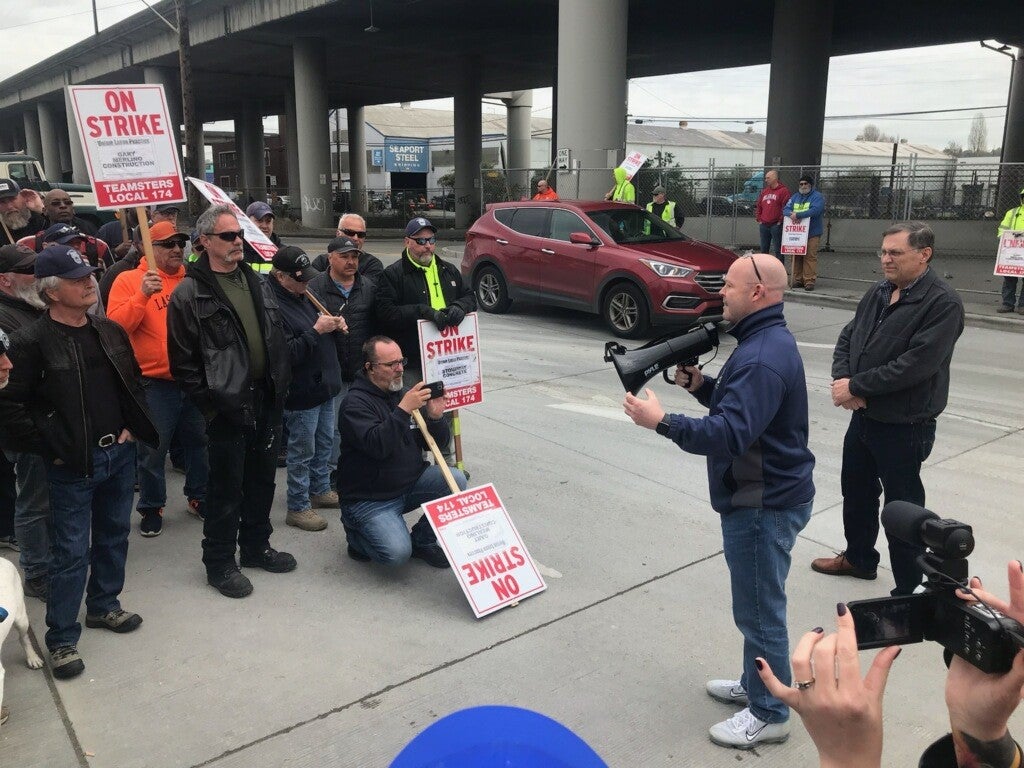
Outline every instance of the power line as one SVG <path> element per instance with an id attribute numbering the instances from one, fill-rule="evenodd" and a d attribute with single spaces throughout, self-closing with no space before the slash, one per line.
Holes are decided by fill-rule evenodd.
<path id="1" fill-rule="evenodd" d="M 1005 111 L 1005 105 L 970 107 L 879 113 L 871 113 L 847 115 L 826 115 L 823 119 L 827 121 L 834 121 L 890 117 L 908 117 L 916 115 L 944 114 L 958 112 L 974 112 L 997 109 Z M 767 117 L 740 117 L 736 116 L 724 117 L 651 116 L 643 115 L 628 115 L 632 120 L 656 121 L 705 123 L 709 122 L 726 123 L 731 122 L 748 124 L 753 123 L 766 122 Z"/>
<path id="2" fill-rule="evenodd" d="M 19 28 L 41 23 L 46 23 L 54 21 L 58 21 L 70 17 L 79 15 L 92 14 L 92 8 L 84 11 L 74 12 L 62 14 L 61 16 L 31 21 L 5 26 L 4 29 L 7 30 Z M 97 10 L 106 10 L 136 4 L 137 0 L 128 0 L 127 2 L 123 2 L 97 8 Z"/>

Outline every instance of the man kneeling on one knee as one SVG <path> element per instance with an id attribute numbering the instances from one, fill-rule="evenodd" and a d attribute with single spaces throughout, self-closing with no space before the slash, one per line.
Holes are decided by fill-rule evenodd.
<path id="1" fill-rule="evenodd" d="M 405 390 L 402 379 L 406 360 L 399 345 L 390 338 L 375 335 L 363 345 L 364 368 L 356 377 L 341 406 L 339 420 L 341 447 L 337 477 L 342 522 L 346 533 L 349 556 L 358 561 L 373 561 L 388 565 L 401 565 L 414 556 L 437 568 L 450 566 L 425 515 L 408 531 L 403 515 L 430 501 L 451 494 L 440 468 L 423 460 L 425 442 L 412 417 L 413 410 L 421 408 L 430 433 L 439 446 L 448 443 L 449 427 L 443 416 L 443 398 L 430 399 L 430 391 L 422 381 Z M 466 489 L 466 478 L 459 469 L 450 470 L 460 489 Z"/>

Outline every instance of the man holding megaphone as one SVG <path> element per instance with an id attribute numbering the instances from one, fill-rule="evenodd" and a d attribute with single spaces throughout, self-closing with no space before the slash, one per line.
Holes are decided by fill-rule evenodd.
<path id="1" fill-rule="evenodd" d="M 743 706 L 741 712 L 709 729 L 711 740 L 718 745 L 748 750 L 760 744 L 786 741 L 790 732 L 788 706 L 769 692 L 756 671 L 755 658 L 765 658 L 773 670 L 783 670 L 783 684 L 790 685 L 785 583 L 796 538 L 809 520 L 814 493 L 812 477 L 814 458 L 808 447 L 808 404 L 804 368 L 793 337 L 786 326 L 782 305 L 787 276 L 782 262 L 767 253 L 739 257 L 728 270 L 723 290 L 724 316 L 738 345 L 716 378 L 704 376 L 696 366 L 677 366 L 675 382 L 689 390 L 710 412 L 703 419 L 665 413 L 654 392 L 647 388 L 645 400 L 627 392 L 624 405 L 626 414 L 639 426 L 655 430 L 689 453 L 706 455 L 712 508 L 721 515 L 724 555 L 730 572 L 734 620 L 744 639 L 743 667 L 740 679 L 710 680 L 705 689 L 715 699 Z"/>

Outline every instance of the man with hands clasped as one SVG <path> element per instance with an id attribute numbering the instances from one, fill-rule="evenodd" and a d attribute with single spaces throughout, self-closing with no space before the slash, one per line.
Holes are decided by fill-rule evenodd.
<path id="1" fill-rule="evenodd" d="M 882 764 L 882 699 L 890 667 L 902 649 L 893 645 L 876 654 L 868 673 L 861 679 L 854 622 L 844 603 L 837 606 L 837 633 L 825 636 L 820 626 L 801 637 L 792 657 L 793 675 L 797 681 L 792 689 L 778 679 L 764 658 L 755 660 L 762 680 L 769 691 L 798 713 L 818 750 L 821 768 L 879 768 Z M 1006 727 L 1024 692 L 1024 651 L 1018 650 L 1010 670 L 1002 674 L 986 674 L 958 656 L 953 656 L 946 679 L 945 694 L 952 732 L 931 745 L 922 756 L 918 768 L 952 768 L 974 766 L 989 768 L 1016 768 L 1022 764 L 1022 751 Z M 1019 622 L 1024 622 L 1024 566 L 1013 560 L 1007 566 L 1010 596 L 1009 604 L 982 589 L 981 580 L 974 576 L 969 583 L 974 596 L 958 590 L 958 596 L 967 601 L 979 600 Z"/>
<path id="2" fill-rule="evenodd" d="M 716 378 L 702 375 L 697 367 L 676 368 L 676 383 L 687 388 L 709 412 L 703 419 L 666 413 L 652 390 L 646 389 L 647 400 L 626 393 L 625 411 L 637 425 L 656 431 L 690 453 L 706 455 L 711 505 L 721 518 L 724 553 L 730 576 L 734 622 L 744 637 L 742 674 L 739 679 L 711 680 L 706 685 L 707 694 L 718 700 L 745 706 L 739 713 L 709 729 L 713 743 L 748 750 L 760 744 L 785 741 L 789 735 L 789 706 L 764 686 L 755 669 L 755 657 L 768 658 L 784 676 L 788 675 L 788 643 L 785 582 L 790 567 L 792 546 L 810 517 L 814 491 L 812 476 L 814 458 L 808 448 L 808 407 L 805 377 L 801 358 L 783 317 L 782 304 L 787 275 L 781 261 L 764 253 L 737 258 L 728 271 L 722 292 L 724 319 L 733 325 L 728 332 L 737 339 L 737 347 Z"/>

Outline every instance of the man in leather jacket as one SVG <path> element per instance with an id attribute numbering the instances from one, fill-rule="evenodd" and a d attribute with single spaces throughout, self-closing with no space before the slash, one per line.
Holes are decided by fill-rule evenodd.
<path id="1" fill-rule="evenodd" d="M 135 437 L 153 445 L 159 438 L 145 405 L 140 372 L 125 332 L 116 323 L 87 313 L 97 299 L 94 270 L 74 248 L 56 245 L 41 250 L 34 265 L 39 294 L 49 307 L 45 315 L 14 333 L 11 340 L 11 383 L 0 396 L 0 442 L 6 450 L 39 454 L 47 463 L 51 524 L 51 559 L 46 641 L 54 677 L 62 680 L 79 675 L 85 668 L 76 646 L 82 632 L 78 616 L 84 592 L 86 604 L 86 626 L 123 633 L 135 630 L 143 619 L 122 609 L 118 597 L 123 588 L 136 463 Z"/>
<path id="2" fill-rule="evenodd" d="M 209 584 L 226 596 L 240 598 L 252 593 L 252 583 L 240 572 L 234 556 L 238 547 L 241 565 L 279 573 L 295 570 L 296 561 L 290 554 L 272 549 L 268 541 L 273 530 L 269 517 L 275 489 L 276 460 L 281 440 L 281 418 L 291 376 L 288 353 L 276 299 L 269 287 L 244 263 L 241 227 L 229 206 L 212 206 L 200 216 L 196 226 L 205 251 L 172 295 L 168 308 L 168 352 L 171 374 L 206 418 L 210 470 L 205 508 L 203 558 Z"/>

